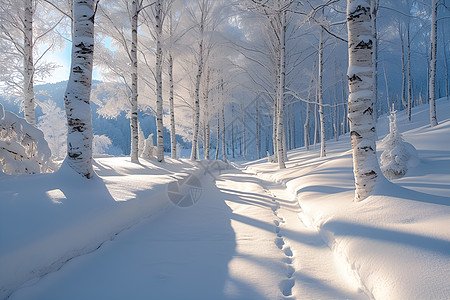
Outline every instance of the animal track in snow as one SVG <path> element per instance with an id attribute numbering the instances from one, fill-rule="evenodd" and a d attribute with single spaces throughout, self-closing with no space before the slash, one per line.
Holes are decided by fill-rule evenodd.
<path id="1" fill-rule="evenodd" d="M 292 289 L 295 284 L 295 283 L 294 279 L 290 278 L 280 282 L 279 287 L 281 292 L 285 297 L 292 296 Z"/>
<path id="2" fill-rule="evenodd" d="M 295 268 L 292 264 L 293 260 L 293 253 L 290 247 L 286 243 L 280 226 L 285 223 L 284 218 L 279 215 L 279 210 L 281 206 L 278 200 L 276 200 L 274 195 L 269 191 L 265 190 L 265 191 L 272 196 L 272 200 L 275 205 L 271 207 L 272 211 L 274 215 L 279 220 L 274 220 L 276 237 L 274 242 L 278 248 L 282 251 L 284 256 L 282 260 L 286 265 L 286 279 L 283 279 L 279 284 L 279 288 L 282 295 L 288 299 L 296 299 L 292 294 L 292 289 L 295 284 L 294 278 L 292 278 L 295 272 Z"/>
<path id="3" fill-rule="evenodd" d="M 285 243 L 284 242 L 283 238 L 282 237 L 278 237 L 275 239 L 275 243 L 280 250 L 282 249 Z"/>

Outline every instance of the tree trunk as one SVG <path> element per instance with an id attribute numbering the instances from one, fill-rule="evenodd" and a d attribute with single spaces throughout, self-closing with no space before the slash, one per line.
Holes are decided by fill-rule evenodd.
<path id="1" fill-rule="evenodd" d="M 408 82 L 408 89 L 407 93 L 408 97 L 407 108 L 407 112 L 408 120 L 411 121 L 411 117 L 412 99 L 412 89 L 411 68 L 411 61 L 410 40 L 410 26 L 408 21 L 407 34 L 407 62 Z"/>
<path id="2" fill-rule="evenodd" d="M 210 160 L 210 126 L 209 105 L 209 92 L 210 74 L 210 70 L 208 67 L 206 74 L 206 80 L 204 92 L 204 143 L 203 147 L 204 151 L 204 156 L 206 160 Z"/>
<path id="3" fill-rule="evenodd" d="M 369 0 L 347 0 L 347 13 L 349 57 L 348 79 L 349 81 L 349 109 L 350 131 L 353 153 L 353 164 L 356 190 L 355 193 L 355 201 L 361 201 L 368 197 L 371 193 L 375 185 L 380 172 L 376 154 L 376 131 L 374 113 L 373 86 L 373 62 L 372 58 L 373 44 L 374 43 L 370 10 L 371 6 Z"/>
<path id="4" fill-rule="evenodd" d="M 312 102 L 311 100 L 311 96 L 314 83 L 314 82 L 315 60 L 314 62 L 313 69 L 311 74 L 310 85 L 308 91 L 307 101 L 306 106 L 306 114 L 304 126 L 304 145 L 306 150 L 309 150 L 310 142 L 309 126 L 310 120 L 310 115 L 311 107 L 310 102 Z"/>
<path id="5" fill-rule="evenodd" d="M 406 78 L 405 61 L 405 57 L 404 40 L 403 31 L 401 25 L 399 25 L 399 30 L 401 46 L 401 54 L 402 74 L 402 93 L 401 100 L 404 107 L 407 108 L 407 103 L 405 98 L 406 90 Z"/>
<path id="6" fill-rule="evenodd" d="M 220 117 L 218 112 L 217 114 L 217 132 L 216 147 L 215 156 L 215 160 L 218 160 L 219 152 L 220 135 Z"/>
<path id="7" fill-rule="evenodd" d="M 92 76 L 94 45 L 94 20 L 97 1 L 93 0 L 74 0 L 74 9 L 73 30 L 74 34 L 72 46 L 72 53 L 71 70 L 69 79 L 64 98 L 67 117 L 68 132 L 67 139 L 67 156 L 65 162 L 74 170 L 81 175 L 87 178 L 91 178 L 94 174 L 92 164 L 92 143 L 93 137 L 90 99 Z"/>
<path id="8" fill-rule="evenodd" d="M 323 30 L 321 26 L 321 29 L 319 37 L 319 67 L 318 82 L 318 86 L 319 92 L 318 90 L 319 108 L 320 126 L 321 148 L 320 153 L 320 157 L 326 157 L 325 132 L 324 107 L 323 104 L 323 49 L 324 45 L 323 40 Z"/>
<path id="9" fill-rule="evenodd" d="M 446 90 L 446 95 L 448 101 L 449 98 L 450 91 L 449 80 L 448 64 L 447 53 L 447 48 L 445 40 L 446 36 L 445 30 L 445 26 L 443 26 L 442 29 L 442 40 L 445 41 L 441 44 L 443 44 L 444 65 L 445 69 Z"/>
<path id="10" fill-rule="evenodd" d="M 286 20 L 286 12 L 282 11 L 280 16 L 281 22 L 280 43 L 279 68 L 280 66 L 279 76 L 278 97 L 277 97 L 280 102 L 278 104 L 278 114 L 277 141 L 278 165 L 280 169 L 285 169 L 284 136 L 284 103 L 285 81 L 285 42 Z"/>
<path id="11" fill-rule="evenodd" d="M 246 129 L 245 114 L 243 106 L 243 104 L 241 104 L 241 111 L 243 127 L 243 159 L 245 162 L 246 158 L 246 154 L 247 150 L 246 145 Z"/>
<path id="12" fill-rule="evenodd" d="M 373 75 L 374 79 L 373 82 L 374 104 L 375 108 L 374 112 L 375 118 L 376 120 L 378 117 L 378 113 L 377 109 L 378 105 L 378 49 L 377 26 L 377 17 L 379 2 L 379 0 L 372 0 L 371 3 L 371 17 L 373 24 L 373 33 L 374 37 L 373 50 L 373 69 L 374 67 Z"/>
<path id="13" fill-rule="evenodd" d="M 221 114 L 222 120 L 222 158 L 224 162 L 227 162 L 226 147 L 226 139 L 225 135 L 226 131 L 225 114 L 225 104 L 224 99 L 221 100 L 223 101 L 222 104 Z M 223 96 L 223 81 L 222 83 L 222 98 Z"/>
<path id="14" fill-rule="evenodd" d="M 24 44 L 23 48 L 24 60 L 23 89 L 24 93 L 24 115 L 27 122 L 33 125 L 36 125 L 35 112 L 34 87 L 34 72 L 33 49 L 33 17 L 34 13 L 33 0 L 24 0 L 24 19 L 23 23 L 24 29 Z"/>
<path id="15" fill-rule="evenodd" d="M 259 106 L 259 100 L 255 101 L 256 125 L 256 142 L 257 158 L 260 159 L 261 157 L 261 139 L 260 126 L 259 121 L 260 123 Z"/>
<path id="16" fill-rule="evenodd" d="M 232 122 L 231 125 L 231 142 L 232 154 L 232 158 L 235 158 L 235 143 L 234 126 L 234 122 Z M 231 103 L 231 110 L 232 108 L 231 116 L 233 117 L 235 116 L 234 107 L 234 103 Z"/>
<path id="17" fill-rule="evenodd" d="M 195 88 L 194 95 L 194 112 L 193 141 L 191 155 L 191 160 L 197 160 L 199 155 L 197 146 L 198 142 L 200 115 L 200 105 L 199 100 L 200 88 L 200 84 L 203 71 L 203 34 L 204 30 L 203 17 L 200 26 L 200 34 L 201 36 L 199 46 L 198 68 L 196 78 Z"/>
<path id="18" fill-rule="evenodd" d="M 131 26 L 131 30 L 132 38 L 130 54 L 131 60 L 132 70 L 131 77 L 132 81 L 131 94 L 131 113 L 130 117 L 131 139 L 131 161 L 135 163 L 139 163 L 139 142 L 138 119 L 138 69 L 137 48 L 138 38 L 137 34 L 138 30 L 138 0 L 133 0 L 131 4 L 132 13 Z"/>
<path id="19" fill-rule="evenodd" d="M 162 0 L 156 0 L 155 5 L 155 14 L 156 36 L 156 61 L 155 65 L 156 89 L 156 97 L 157 95 L 156 104 L 157 146 L 157 160 L 160 162 L 164 161 L 164 152 L 163 119 L 163 109 L 162 86 L 162 57 L 163 57 L 161 44 L 162 36 L 162 29 L 163 23 L 161 3 Z"/>
<path id="20" fill-rule="evenodd" d="M 431 43 L 431 51 L 430 68 L 429 93 L 430 115 L 430 125 L 434 126 L 438 125 L 436 114 L 436 86 L 435 82 L 436 74 L 437 52 L 437 0 L 431 0 L 432 19 L 431 20 L 431 33 L 430 37 Z"/>
<path id="21" fill-rule="evenodd" d="M 386 70 L 384 66 L 383 64 L 383 66 L 384 76 L 386 88 L 386 94 L 387 106 L 388 112 L 391 108 L 390 105 L 389 90 L 389 86 Z"/>
<path id="22" fill-rule="evenodd" d="M 173 58 L 171 54 L 169 54 L 169 64 L 168 68 L 169 82 L 170 87 L 169 90 L 169 105 L 171 136 L 171 157 L 172 159 L 176 159 L 176 150 L 177 152 L 176 145 L 176 132 L 175 125 L 174 98 L 174 93 L 173 72 Z"/>

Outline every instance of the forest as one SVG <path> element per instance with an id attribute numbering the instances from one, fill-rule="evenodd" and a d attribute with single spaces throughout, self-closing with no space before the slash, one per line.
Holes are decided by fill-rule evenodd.
<path id="1" fill-rule="evenodd" d="M 163 213 L 172 201 L 177 207 L 195 207 L 200 215 L 221 211 L 216 221 L 207 219 L 201 228 L 211 226 L 206 236 L 214 235 L 219 226 L 233 251 L 245 244 L 245 227 L 234 226 L 236 212 L 247 204 L 261 224 L 249 222 L 260 229 L 275 215 L 275 252 L 281 250 L 289 275 L 275 286 L 284 299 L 306 298 L 442 299 L 450 296 L 445 273 L 449 266 L 450 231 L 435 232 L 435 225 L 447 227 L 449 199 L 445 194 L 450 168 L 447 145 L 449 128 L 450 1 L 444 0 L 87 0 L 0 0 L 0 183 L 1 237 L 8 246 L 0 247 L 0 268 L 17 275 L 0 275 L 0 299 L 44 299 L 57 289 L 42 293 L 39 283 L 28 292 L 27 282 L 56 273 L 73 258 L 95 252 L 106 242 L 138 223 Z M 297 244 L 301 236 L 311 236 L 326 247 L 329 263 L 335 254 L 346 267 L 338 267 L 330 276 L 338 281 L 344 268 L 353 283 L 334 282 L 328 291 L 317 284 L 303 290 L 296 253 L 308 253 L 316 263 L 320 255 Z M 221 291 L 205 288 L 205 297 L 194 298 L 200 288 L 191 285 L 192 299 L 266 299 L 278 298 L 268 286 L 258 286 L 257 280 L 245 288 L 237 288 L 237 297 L 220 282 Z M 435 257 L 431 264 L 444 266 L 429 280 L 436 282 L 434 288 L 416 278 L 408 282 L 408 272 L 433 272 L 424 266 L 424 257 Z M 362 246 L 366 234 L 390 258 L 371 261 L 370 245 Z M 417 263 L 409 269 L 403 263 L 396 276 L 394 270 L 399 254 L 411 248 L 420 249 L 406 258 Z M 171 220 L 184 219 L 189 226 L 197 225 L 192 215 L 174 211 Z M 214 203 L 215 211 L 202 204 L 200 192 L 223 201 Z M 247 272 L 245 267 L 229 268 L 226 277 Z M 397 291 L 382 281 L 386 275 L 402 288 Z M 246 190 L 251 201 L 241 194 L 236 201 L 227 200 L 227 191 L 234 196 Z M 40 262 L 36 253 L 44 253 L 47 246 L 56 249 Z M 351 212 L 347 216 L 331 201 L 333 197 Z M 30 216 L 34 208 L 49 220 Z M 202 178 L 209 174 L 215 183 L 206 185 Z M 87 299 L 108 297 L 94 291 Z M 89 212 L 89 204 L 80 199 L 91 199 L 95 211 Z M 81 200 L 73 209 L 64 201 Z M 389 249 L 381 247 L 385 241 L 396 245 Z M 167 259 L 153 252 L 155 262 Z M 266 238 L 263 232 L 255 234 L 255 240 Z M 53 219 L 59 227 L 56 232 L 49 222 Z M 175 224 L 166 221 L 167 234 Z M 355 242 L 347 236 L 348 232 L 355 232 Z M 400 204 L 389 206 L 390 201 L 398 198 Z M 35 229 L 28 232 L 24 227 L 35 224 Z M 217 261 L 233 263 L 228 256 Z M 137 298 L 149 294 L 141 289 Z M 87 234 L 87 224 L 96 229 Z M 269 213 L 257 210 L 269 206 Z M 396 232 L 387 232 L 390 223 Z M 190 263 L 207 267 L 193 259 Z M 381 271 L 373 271 L 379 261 Z M 372 215 L 366 215 L 361 202 Z M 182 233 L 172 238 L 183 240 Z M 35 193 L 39 202 L 31 202 Z M 404 210 L 404 219 L 396 218 Z M 71 232 L 77 239 L 66 238 Z M 178 269 L 176 276 L 186 275 Z M 440 186 L 431 186 L 436 179 Z M 387 208 L 387 217 L 380 212 Z M 276 273 L 276 267 L 266 267 Z"/>

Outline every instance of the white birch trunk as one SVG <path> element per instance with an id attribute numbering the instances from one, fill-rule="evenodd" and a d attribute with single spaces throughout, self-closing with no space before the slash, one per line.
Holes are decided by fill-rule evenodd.
<path id="1" fill-rule="evenodd" d="M 386 89 L 386 93 L 387 107 L 389 111 L 391 107 L 390 106 L 389 86 L 386 70 L 384 66 L 383 64 L 383 66 L 384 76 Z"/>
<path id="2" fill-rule="evenodd" d="M 222 121 L 222 129 L 221 127 L 222 133 L 222 158 L 224 162 L 227 162 L 226 145 L 226 138 L 225 134 L 226 132 L 225 113 L 225 104 L 223 100 L 222 105 L 221 113 Z M 223 95 L 223 81 L 222 83 L 222 97 Z"/>
<path id="3" fill-rule="evenodd" d="M 284 145 L 284 103 L 285 81 L 285 42 L 286 20 L 286 12 L 284 11 L 280 13 L 281 25 L 280 30 L 280 42 L 279 65 L 279 76 L 278 97 L 277 97 L 279 101 L 278 106 L 278 114 L 277 119 L 278 123 L 277 132 L 277 153 L 278 165 L 280 169 L 286 168 L 285 164 Z"/>
<path id="4" fill-rule="evenodd" d="M 375 108 L 374 112 L 375 118 L 376 120 L 378 117 L 378 113 L 377 109 L 378 105 L 378 48 L 377 25 L 377 16 L 379 4 L 379 0 L 372 0 L 371 7 L 371 16 L 373 24 L 374 39 L 373 48 L 373 69 L 374 67 L 373 75 L 374 79 L 373 82 L 374 104 Z"/>
<path id="5" fill-rule="evenodd" d="M 65 162 L 74 170 L 81 175 L 87 178 L 91 178 L 94 174 L 92 164 L 92 142 L 93 138 L 90 99 L 92 76 L 94 45 L 94 20 L 97 1 L 93 0 L 74 0 L 74 8 L 73 33 L 71 70 L 69 79 L 65 94 L 65 106 L 67 117 L 68 132 L 67 139 L 67 156 Z"/>
<path id="6" fill-rule="evenodd" d="M 260 159 L 261 157 L 261 139 L 260 126 L 259 121 L 260 123 L 259 107 L 259 103 L 257 100 L 255 103 L 256 124 L 255 123 L 256 129 L 256 142 L 257 158 Z"/>
<path id="7" fill-rule="evenodd" d="M 310 84 L 309 86 L 307 99 L 306 108 L 306 114 L 304 126 L 304 141 L 305 149 L 309 151 L 310 142 L 309 125 L 310 121 L 311 103 L 310 105 L 311 100 L 311 96 L 314 83 L 314 78 L 315 62 L 314 60 L 313 70 L 311 74 Z"/>
<path id="8" fill-rule="evenodd" d="M 319 109 L 320 125 L 320 132 L 321 142 L 320 157 L 326 157 L 325 130 L 324 110 L 323 101 L 323 49 L 324 45 L 323 40 L 323 29 L 321 26 L 321 29 L 319 37 L 319 63 L 318 86 Z"/>
<path id="9" fill-rule="evenodd" d="M 372 58 L 373 44 L 373 31 L 370 12 L 371 6 L 369 0 L 347 0 L 347 13 L 349 57 L 348 79 L 349 81 L 349 111 L 350 131 L 353 153 L 353 164 L 356 190 L 355 193 L 355 201 L 361 201 L 368 197 L 371 193 L 377 181 L 377 177 L 381 175 L 376 154 L 376 131 L 374 115 L 373 84 L 373 62 Z"/>
<path id="10" fill-rule="evenodd" d="M 437 51 L 437 0 L 431 0 L 431 10 L 432 14 L 431 23 L 431 33 L 430 37 L 431 47 L 430 72 L 429 89 L 430 118 L 430 125 L 434 126 L 438 125 L 436 114 L 436 85 L 435 81 L 436 75 Z"/>
<path id="11" fill-rule="evenodd" d="M 24 44 L 23 48 L 24 68 L 23 80 L 24 102 L 24 116 L 27 122 L 33 125 L 36 125 L 35 112 L 34 87 L 34 72 L 33 49 L 33 14 L 34 16 L 33 0 L 24 0 L 24 17 L 23 21 L 24 31 Z"/>
<path id="12" fill-rule="evenodd" d="M 274 100 L 273 112 L 272 121 L 273 125 L 272 129 L 272 138 L 273 152 L 274 158 L 276 161 L 277 157 L 277 139 L 276 141 L 277 133 L 277 128 L 278 120 L 277 122 L 278 112 L 278 98 L 277 96 Z"/>
<path id="13" fill-rule="evenodd" d="M 401 54 L 402 74 L 402 91 L 401 100 L 404 107 L 407 108 L 407 102 L 405 97 L 406 91 L 406 77 L 405 58 L 405 52 L 403 31 L 401 25 L 399 25 L 399 31 L 401 46 Z"/>
<path id="14" fill-rule="evenodd" d="M 410 26 L 408 21 L 407 34 L 407 70 L 408 74 L 407 93 L 408 98 L 407 101 L 407 112 L 408 120 L 411 121 L 411 117 L 412 99 L 412 88 L 411 67 L 411 57 L 410 36 Z"/>
<path id="15" fill-rule="evenodd" d="M 169 54 L 169 63 L 168 67 L 169 83 L 169 109 L 170 117 L 171 139 L 171 157 L 172 159 L 176 159 L 176 150 L 177 152 L 176 145 L 176 135 L 175 122 L 174 101 L 174 93 L 173 72 L 173 59 L 172 54 Z"/>
<path id="16" fill-rule="evenodd" d="M 204 25 L 202 22 L 200 25 L 200 34 L 201 36 L 199 46 L 199 57 L 198 68 L 196 78 L 194 97 L 194 111 L 193 138 L 191 156 L 191 160 L 198 160 L 198 148 L 197 148 L 199 132 L 200 112 L 200 101 L 199 97 L 200 89 L 200 85 L 203 69 L 203 39 Z M 202 20 L 203 22 L 203 17 Z"/>
<path id="17" fill-rule="evenodd" d="M 132 37 L 131 44 L 130 55 L 132 68 L 131 77 L 131 107 L 130 118 L 131 140 L 131 151 L 130 155 L 132 163 L 139 163 L 139 140 L 138 117 L 138 69 L 137 48 L 138 38 L 137 34 L 138 30 L 138 0 L 132 0 L 131 7 L 132 12 L 131 17 L 131 33 Z"/>
<path id="18" fill-rule="evenodd" d="M 156 116 L 157 138 L 157 160 L 160 162 L 164 161 L 164 147 L 163 124 L 163 109 L 162 86 L 162 57 L 163 59 L 161 43 L 162 37 L 162 25 L 163 27 L 162 15 L 161 0 L 156 0 L 155 5 L 155 15 L 156 37 L 156 60 L 155 64 L 156 92 Z"/>
<path id="19" fill-rule="evenodd" d="M 217 115 L 217 132 L 216 143 L 215 160 L 218 160 L 219 152 L 220 136 L 220 117 L 218 112 Z"/>
<path id="20" fill-rule="evenodd" d="M 243 159 L 245 162 L 246 158 L 246 150 L 247 152 L 246 145 L 246 129 L 245 114 L 243 105 L 241 103 L 242 124 L 243 122 Z"/>
<path id="21" fill-rule="evenodd" d="M 204 93 L 204 144 L 203 142 L 204 153 L 205 159 L 208 160 L 210 159 L 210 126 L 209 105 L 209 94 L 210 74 L 210 70 L 209 67 L 206 73 Z"/>

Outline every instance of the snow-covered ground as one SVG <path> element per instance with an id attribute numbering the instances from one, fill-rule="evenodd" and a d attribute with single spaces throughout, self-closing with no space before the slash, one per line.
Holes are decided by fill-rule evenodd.
<path id="1" fill-rule="evenodd" d="M 427 105 L 413 108 L 411 123 L 401 111 L 398 116 L 398 127 L 403 134 L 405 140 L 413 145 L 417 150 L 419 161 L 415 166 L 409 169 L 405 177 L 390 182 L 383 180 L 373 195 L 361 203 L 353 203 L 354 185 L 352 174 L 352 162 L 349 137 L 341 138 L 341 142 L 329 142 L 327 146 L 328 152 L 325 158 L 318 158 L 318 150 L 306 152 L 302 150 L 293 151 L 288 155 L 289 161 L 285 170 L 277 170 L 276 166 L 265 163 L 255 162 L 247 164 L 248 170 L 267 180 L 282 182 L 290 193 L 297 196 L 302 210 L 299 216 L 306 225 L 317 230 L 336 256 L 350 270 L 368 296 L 378 299 L 450 299 L 450 199 L 449 195 L 450 187 L 450 101 L 442 99 L 437 101 L 439 125 L 433 128 L 429 127 L 429 111 Z M 377 128 L 380 139 L 388 133 L 388 121 L 386 117 L 381 117 Z"/>
<path id="2" fill-rule="evenodd" d="M 400 112 L 397 124 L 406 141 L 415 146 L 420 160 L 403 178 L 381 184 L 374 195 L 360 203 L 353 202 L 352 162 L 348 136 L 327 144 L 327 158 L 318 158 L 318 150 L 296 150 L 289 153 L 289 161 L 284 171 L 262 160 L 227 168 L 223 164 L 207 167 L 203 164 L 167 159 L 167 164 L 145 159 L 141 165 L 131 164 L 128 158 L 98 158 L 95 165 L 98 177 L 88 183 L 66 169 L 53 174 L 10 176 L 0 176 L 0 298 L 21 299 L 375 299 L 450 299 L 450 197 L 450 100 L 437 101 L 439 126 L 430 129 L 426 106 L 414 108 L 411 124 Z M 195 174 L 202 188 L 188 191 L 198 202 L 187 208 L 172 204 L 174 191 L 168 192 L 172 184 L 188 174 Z M 388 121 L 382 116 L 378 128 L 380 139 L 388 132 Z"/>

